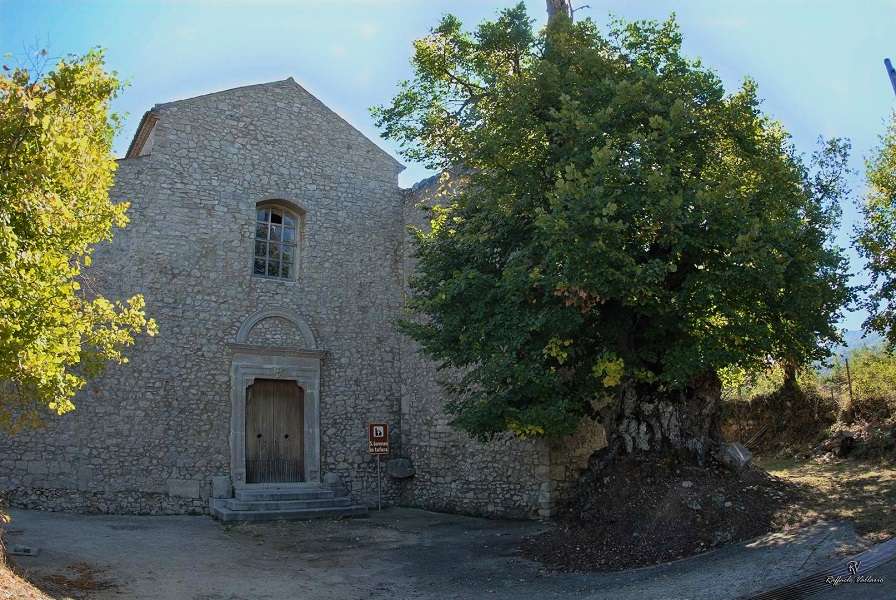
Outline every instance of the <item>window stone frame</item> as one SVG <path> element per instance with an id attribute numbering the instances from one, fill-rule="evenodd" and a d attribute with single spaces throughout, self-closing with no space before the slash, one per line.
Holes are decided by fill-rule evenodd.
<path id="1" fill-rule="evenodd" d="M 250 277 L 264 280 L 286 282 L 295 282 L 300 280 L 304 253 L 304 246 L 306 210 L 298 203 L 290 199 L 285 195 L 272 194 L 264 196 L 255 202 L 254 207 L 249 238 L 250 242 L 249 271 Z M 255 273 L 255 252 L 257 217 L 257 211 L 266 208 L 276 208 L 289 213 L 296 219 L 296 226 L 295 255 L 292 262 L 290 276 L 286 277 Z M 268 238 L 267 243 L 271 243 Z"/>

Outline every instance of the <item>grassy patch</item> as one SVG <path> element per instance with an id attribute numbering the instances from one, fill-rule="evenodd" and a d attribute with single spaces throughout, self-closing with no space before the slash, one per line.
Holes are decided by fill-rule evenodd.
<path id="1" fill-rule="evenodd" d="M 757 458 L 756 463 L 773 475 L 789 480 L 801 486 L 806 492 L 799 507 L 806 519 L 848 520 L 853 522 L 858 533 L 873 541 L 879 541 L 896 535 L 896 467 L 882 462 L 865 460 L 816 458 L 811 460 L 770 458 Z"/>
<path id="2" fill-rule="evenodd" d="M 35 587 L 29 582 L 19 576 L 10 569 L 6 563 L 0 565 L 0 600 L 49 600 L 51 598 Z"/>

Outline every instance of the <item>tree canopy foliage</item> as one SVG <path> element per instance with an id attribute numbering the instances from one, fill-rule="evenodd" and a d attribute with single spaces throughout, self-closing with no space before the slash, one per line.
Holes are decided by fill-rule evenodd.
<path id="1" fill-rule="evenodd" d="M 684 389 L 697 379 L 727 367 L 755 369 L 770 359 L 802 364 L 826 355 L 825 345 L 838 338 L 835 324 L 850 293 L 842 250 L 832 246 L 832 232 L 838 222 L 848 144 L 837 140 L 823 143 L 810 162 L 802 160 L 783 127 L 762 114 L 756 84 L 750 80 L 728 95 L 714 72 L 681 54 L 682 36 L 673 18 L 665 22 L 614 22 L 604 31 L 590 20 L 553 19 L 543 31 L 536 31 L 522 3 L 469 32 L 450 14 L 414 46 L 414 80 L 403 82 L 391 103 L 373 110 L 385 136 L 399 142 L 405 157 L 460 174 L 462 182 L 444 205 L 435 206 L 431 229 L 416 231 L 417 265 L 410 308 L 417 315 L 403 327 L 440 365 L 463 373 L 449 407 L 456 425 L 481 438 L 509 430 L 525 437 L 571 433 L 583 416 L 619 400 L 620 385 L 629 381 L 664 393 Z"/>
<path id="2" fill-rule="evenodd" d="M 105 71 L 102 53 L 94 51 L 80 58 L 63 59 L 48 73 L 38 77 L 24 68 L 8 69 L 0 77 L 0 427 L 10 429 L 37 424 L 48 410 L 60 415 L 73 409 L 72 398 L 89 377 L 97 375 L 107 361 L 126 362 L 122 349 L 133 343 L 135 333 L 155 334 L 155 323 L 145 317 L 143 296 L 136 295 L 121 303 L 82 290 L 82 269 L 90 265 L 93 246 L 112 237 L 114 227 L 125 227 L 127 203 L 113 204 L 108 197 L 116 166 L 110 150 L 117 122 L 108 105 L 121 86 L 115 76 Z"/>
<path id="3" fill-rule="evenodd" d="M 893 112 L 888 126 L 874 155 L 867 161 L 866 172 L 868 187 L 863 210 L 864 221 L 857 231 L 856 247 L 866 260 L 867 269 L 871 276 L 871 291 L 866 300 L 865 307 L 870 313 L 864 327 L 884 335 L 890 348 L 896 348 L 896 112 Z"/>

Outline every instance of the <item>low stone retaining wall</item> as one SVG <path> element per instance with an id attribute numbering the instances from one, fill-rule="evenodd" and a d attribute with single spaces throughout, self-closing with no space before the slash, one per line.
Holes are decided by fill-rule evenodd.
<path id="1" fill-rule="evenodd" d="M 160 493 L 151 493 L 131 491 L 107 492 L 93 492 L 48 488 L 27 488 L 29 489 L 12 490 L 4 493 L 10 507 L 61 512 L 112 514 L 163 515 L 170 514 L 204 514 L 209 512 L 208 500 L 199 498 L 182 498 Z"/>

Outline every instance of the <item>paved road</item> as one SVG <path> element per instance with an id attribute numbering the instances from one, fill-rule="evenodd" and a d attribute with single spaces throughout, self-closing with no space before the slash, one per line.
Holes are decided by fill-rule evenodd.
<path id="1" fill-rule="evenodd" d="M 92 600 L 312 600 L 390 599 L 431 600 L 492 598 L 506 600 L 569 598 L 628 600 L 718 600 L 739 598 L 786 583 L 828 564 L 842 553 L 861 549 L 852 528 L 844 524 L 820 524 L 790 535 L 772 535 L 752 543 L 728 546 L 711 553 L 662 566 L 610 574 L 559 574 L 546 572 L 537 564 L 520 558 L 516 550 L 520 539 L 539 530 L 538 523 L 487 520 L 408 509 L 388 509 L 368 519 L 224 526 L 206 517 L 94 516 L 14 510 L 9 532 L 10 542 L 41 547 L 37 557 L 18 557 L 17 563 L 57 598 L 67 597 L 58 591 L 60 582 L 73 581 L 81 588 L 96 588 L 87 595 Z M 896 575 L 883 588 L 896 597 Z M 853 592 L 850 598 L 865 598 Z"/>
<path id="2" fill-rule="evenodd" d="M 892 539 L 878 544 L 860 553 L 838 558 L 818 572 L 809 574 L 784 586 L 764 591 L 753 600 L 790 600 L 801 599 L 834 600 L 842 598 L 874 600 L 892 600 L 896 594 L 896 539 Z"/>
<path id="3" fill-rule="evenodd" d="M 868 574 L 871 578 L 881 579 L 883 583 L 867 583 L 841 584 L 835 589 L 829 590 L 815 597 L 821 600 L 834 600 L 844 598 L 855 600 L 893 600 L 896 596 L 896 560 L 892 560 L 877 568 L 872 570 Z"/>

